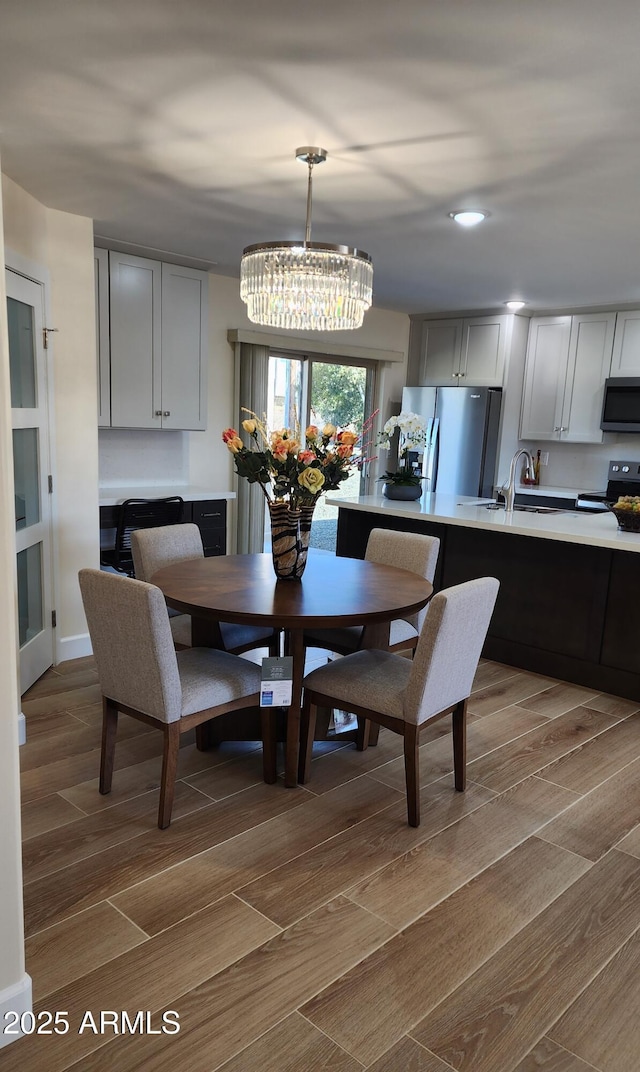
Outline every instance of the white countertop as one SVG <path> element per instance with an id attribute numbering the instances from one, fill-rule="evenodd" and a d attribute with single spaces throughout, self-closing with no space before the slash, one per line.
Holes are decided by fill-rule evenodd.
<path id="1" fill-rule="evenodd" d="M 640 534 L 624 532 L 618 529 L 616 520 L 612 513 L 568 512 L 541 514 L 515 511 L 507 515 L 504 510 L 487 510 L 485 504 L 490 501 L 461 496 L 456 497 L 433 494 L 423 494 L 422 498 L 414 502 L 404 502 L 386 499 L 379 494 L 342 499 L 332 495 L 327 495 L 327 502 L 344 508 L 400 517 L 422 518 L 440 523 L 487 530 L 511 532 L 520 535 L 610 548 L 625 551 L 640 552 Z"/>
<path id="2" fill-rule="evenodd" d="M 229 500 L 237 498 L 235 492 L 222 492 L 190 485 L 156 486 L 103 486 L 99 487 L 99 506 L 110 506 L 117 505 L 130 498 L 141 498 L 148 499 L 169 497 L 179 495 L 186 501 L 199 501 L 221 499 Z"/>

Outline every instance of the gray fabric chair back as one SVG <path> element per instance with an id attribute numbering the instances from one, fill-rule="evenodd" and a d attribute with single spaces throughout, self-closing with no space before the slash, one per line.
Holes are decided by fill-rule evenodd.
<path id="1" fill-rule="evenodd" d="M 182 711 L 182 690 L 175 651 L 164 597 L 158 588 L 144 582 L 93 569 L 82 569 L 79 574 L 81 592 L 100 683 L 103 695 L 166 722 L 180 720 Z"/>
<path id="2" fill-rule="evenodd" d="M 438 556 L 440 543 L 439 538 L 423 534 L 400 532 L 384 529 L 373 529 L 370 533 L 365 554 L 367 560 L 408 570 L 415 573 L 433 583 Z M 427 606 L 415 615 L 410 615 L 403 619 L 420 632 L 427 613 Z"/>
<path id="3" fill-rule="evenodd" d="M 148 582 L 159 569 L 187 560 L 203 557 L 203 547 L 200 531 L 196 524 L 186 523 L 133 531 L 131 535 L 131 548 L 136 579 Z"/>
<path id="4" fill-rule="evenodd" d="M 499 581 L 491 577 L 484 577 L 449 588 L 434 596 L 429 605 L 425 621 L 415 653 L 410 676 L 404 695 L 404 719 L 418 725 L 469 696 L 499 589 Z"/>

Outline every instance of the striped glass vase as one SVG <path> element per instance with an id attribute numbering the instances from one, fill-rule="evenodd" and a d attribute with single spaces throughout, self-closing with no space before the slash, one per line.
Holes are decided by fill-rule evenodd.
<path id="1" fill-rule="evenodd" d="M 290 508 L 287 502 L 269 502 L 273 565 L 278 580 L 300 580 L 305 570 L 309 545 L 311 526 L 315 503 L 295 509 Z"/>

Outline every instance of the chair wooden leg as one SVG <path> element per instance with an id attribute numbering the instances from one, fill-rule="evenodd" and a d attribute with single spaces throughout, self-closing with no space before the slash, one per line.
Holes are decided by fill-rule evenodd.
<path id="1" fill-rule="evenodd" d="M 419 776 L 419 726 L 407 723 L 404 727 L 404 755 L 408 822 L 410 826 L 417 828 L 420 824 L 420 799 Z"/>
<path id="2" fill-rule="evenodd" d="M 300 743 L 298 781 L 303 784 L 309 780 L 312 757 L 312 752 L 316 726 L 317 706 L 305 699 L 301 714 Z"/>
<path id="3" fill-rule="evenodd" d="M 261 712 L 261 724 L 263 759 L 263 778 L 266 783 L 271 784 L 277 782 L 277 756 L 276 733 L 276 713 L 274 709 L 262 707 Z"/>
<path id="4" fill-rule="evenodd" d="M 356 747 L 358 751 L 365 751 L 369 745 L 372 727 L 371 722 L 367 719 L 358 717 L 358 728 L 356 734 Z"/>
<path id="5" fill-rule="evenodd" d="M 380 729 L 380 725 L 377 723 L 370 723 L 369 738 L 368 743 L 370 747 L 375 747 L 378 743 Z"/>
<path id="6" fill-rule="evenodd" d="M 180 739 L 180 723 L 176 721 L 167 724 L 163 727 L 164 733 L 164 741 L 160 796 L 158 816 L 158 825 L 160 829 L 166 829 L 170 823 L 174 797 Z"/>
<path id="7" fill-rule="evenodd" d="M 118 719 L 118 709 L 115 703 L 107 698 L 103 698 L 103 719 L 99 787 L 99 792 L 104 795 L 108 794 L 111 790 L 115 756 L 115 749 Z"/>
<path id="8" fill-rule="evenodd" d="M 466 719 L 467 701 L 466 699 L 454 707 L 452 715 L 453 750 L 454 768 L 454 783 L 456 791 L 464 791 L 466 787 Z"/>
<path id="9" fill-rule="evenodd" d="M 208 721 L 199 724 L 195 728 L 196 747 L 198 751 L 207 751 L 210 743 L 210 724 Z"/>

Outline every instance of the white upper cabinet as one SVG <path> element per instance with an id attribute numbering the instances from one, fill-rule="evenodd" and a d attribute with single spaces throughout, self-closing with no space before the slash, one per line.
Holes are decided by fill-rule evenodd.
<path id="1" fill-rule="evenodd" d="M 207 324 L 208 288 L 208 274 L 185 267 L 164 263 L 162 267 L 162 368 L 160 405 L 163 413 L 162 428 L 200 430 L 206 429 L 207 406 L 206 377 L 208 354 Z"/>
<path id="2" fill-rule="evenodd" d="M 533 317 L 530 324 L 521 415 L 520 438 L 585 443 L 602 442 L 603 436 L 600 425 L 604 381 L 609 373 L 616 313 L 596 314 L 552 317 Z"/>
<path id="3" fill-rule="evenodd" d="M 618 311 L 614 341 L 610 377 L 640 376 L 640 310 Z"/>
<path id="4" fill-rule="evenodd" d="M 424 320 L 422 328 L 419 380 L 421 386 L 502 386 L 503 382 L 512 318 L 509 314 L 460 319 Z"/>
<path id="5" fill-rule="evenodd" d="M 111 251 L 109 255 L 109 286 L 111 426 L 120 428 L 201 430 L 206 426 L 207 307 L 207 274 L 188 268 Z"/>
<path id="6" fill-rule="evenodd" d="M 463 320 L 444 320 L 424 321 L 422 327 L 421 354 L 419 384 L 423 386 L 456 385 L 459 376 Z"/>

